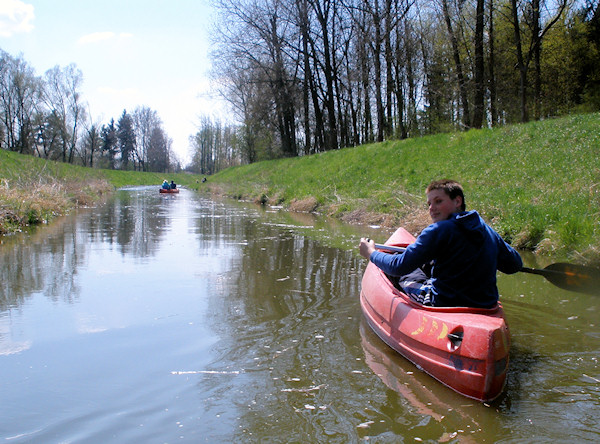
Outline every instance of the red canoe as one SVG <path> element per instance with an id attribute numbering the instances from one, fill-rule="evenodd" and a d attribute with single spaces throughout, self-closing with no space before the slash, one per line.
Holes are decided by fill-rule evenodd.
<path id="1" fill-rule="evenodd" d="M 388 345 L 430 375 L 462 395 L 481 401 L 491 401 L 501 394 L 505 383 L 509 360 L 510 335 L 501 305 L 488 309 L 457 307 L 426 307 L 416 303 L 394 286 L 383 272 L 373 264 L 369 263 L 363 276 L 360 301 L 363 313 L 370 327 Z M 404 247 L 415 241 L 415 237 L 400 227 L 385 244 Z"/>
<path id="2" fill-rule="evenodd" d="M 179 193 L 179 189 L 178 188 L 174 189 L 167 189 L 159 188 L 159 193 L 164 193 L 168 194 L 175 193 Z"/>

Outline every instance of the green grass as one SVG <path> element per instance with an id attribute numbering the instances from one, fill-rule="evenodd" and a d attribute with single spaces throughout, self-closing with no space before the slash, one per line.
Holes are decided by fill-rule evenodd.
<path id="1" fill-rule="evenodd" d="M 209 187 L 237 198 L 260 199 L 288 205 L 293 199 L 316 198 L 324 212 L 339 214 L 360 210 L 393 215 L 398 222 L 418 209 L 423 209 L 424 189 L 432 179 L 453 178 L 462 183 L 465 189 L 467 206 L 480 212 L 505 238 L 516 246 L 541 252 L 584 257 L 594 260 L 599 258 L 597 247 L 600 243 L 600 114 L 593 113 L 500 128 L 437 135 L 401 141 L 391 141 L 329 152 L 307 157 L 271 161 L 227 169 L 211 177 Z"/>
<path id="2" fill-rule="evenodd" d="M 28 186 L 34 183 L 64 182 L 64 183 L 87 182 L 98 180 L 106 181 L 116 188 L 131 185 L 161 185 L 164 179 L 173 180 L 177 183 L 188 187 L 197 189 L 201 176 L 184 173 L 173 174 L 169 173 L 152 173 L 129 171 L 92 169 L 64 163 L 51 161 L 35 157 L 22 155 L 0 149 L 0 180 L 5 187 L 16 188 Z"/>

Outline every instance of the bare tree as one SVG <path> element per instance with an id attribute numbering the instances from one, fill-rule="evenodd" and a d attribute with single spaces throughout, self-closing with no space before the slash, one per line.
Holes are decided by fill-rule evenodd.
<path id="1" fill-rule="evenodd" d="M 473 116 L 471 124 L 472 128 L 481 128 L 483 123 L 484 111 L 485 76 L 484 61 L 484 21 L 485 9 L 484 11 L 485 0 L 477 0 L 476 5 L 475 30 L 474 43 L 475 52 L 474 75 L 474 87 L 475 91 L 473 103 Z"/>
<path id="2" fill-rule="evenodd" d="M 452 47 L 452 52 L 455 66 L 461 105 L 462 122 L 464 128 L 468 128 L 470 125 L 470 118 L 469 103 L 465 75 L 458 42 L 458 38 L 454 29 L 447 0 L 442 0 L 442 8 L 444 20 L 447 28 Z"/>
<path id="3" fill-rule="evenodd" d="M 536 118 L 539 118 L 539 105 L 541 86 L 540 54 L 543 37 L 559 19 L 567 6 L 568 0 L 556 0 L 553 12 L 544 0 L 537 0 L 523 1 L 521 9 L 516 0 L 511 0 L 512 23 L 514 31 L 514 43 L 517 55 L 517 68 L 519 72 L 519 91 L 521 122 L 529 121 L 529 114 L 527 105 L 528 87 L 527 77 L 531 60 L 534 59 L 535 73 L 534 99 L 536 114 Z M 529 47 L 525 52 L 523 49 L 523 39 L 521 25 L 522 19 L 526 23 L 530 31 Z M 542 27 L 541 23 L 543 7 L 545 11 L 546 24 Z"/>
<path id="4" fill-rule="evenodd" d="M 147 171 L 146 162 L 148 159 L 148 151 L 150 147 L 150 140 L 156 128 L 160 128 L 162 132 L 162 122 L 158 115 L 158 113 L 146 106 L 139 106 L 134 111 L 132 115 L 133 125 L 136 141 L 134 154 L 138 164 L 138 169 L 142 171 Z M 155 169 L 149 169 L 151 171 L 156 171 Z"/>
<path id="5" fill-rule="evenodd" d="M 99 156 L 101 151 L 102 143 L 101 131 L 99 125 L 95 123 L 93 123 L 86 128 L 83 139 L 82 156 L 81 156 L 83 165 L 92 168 L 94 167 L 95 158 Z"/>
<path id="6" fill-rule="evenodd" d="M 41 82 L 35 75 L 33 70 L 21 56 L 15 58 L 0 49 L 0 111 L 0 121 L 3 128 L 2 134 L 4 140 L 0 142 L 9 150 L 29 154 L 33 153 L 34 143 L 34 118 L 37 112 Z"/>
<path id="7" fill-rule="evenodd" d="M 72 163 L 77 149 L 80 128 L 86 118 L 85 106 L 81 99 L 80 89 L 83 79 L 82 72 L 72 63 L 64 68 L 56 66 L 45 73 L 44 101 L 51 117 L 56 123 L 55 128 L 59 131 L 58 135 L 60 143 L 62 161 Z"/>
<path id="8" fill-rule="evenodd" d="M 155 172 L 167 172 L 169 169 L 169 160 L 168 139 L 160 126 L 154 126 L 148 141 L 147 142 L 147 150 L 146 150 L 148 162 L 148 170 Z"/>
<path id="9" fill-rule="evenodd" d="M 217 34 L 219 61 L 216 69 L 217 75 L 244 70 L 246 81 L 240 83 L 236 80 L 228 85 L 228 96 L 235 102 L 234 106 L 244 118 L 249 116 L 249 107 L 261 108 L 260 114 L 252 116 L 252 124 L 248 125 L 248 130 L 253 129 L 260 121 L 260 130 L 268 131 L 277 140 L 279 147 L 279 155 L 290 156 L 297 155 L 296 103 L 299 93 L 296 65 L 290 55 L 288 28 L 287 21 L 280 16 L 288 12 L 281 7 L 282 0 L 273 0 L 251 3 L 241 3 L 228 0 L 220 0 L 216 6 L 227 16 L 227 25 L 220 28 Z M 235 88 L 241 88 L 240 92 L 231 90 Z M 232 78 L 241 77 L 236 73 Z"/>
<path id="10" fill-rule="evenodd" d="M 488 65 L 489 76 L 488 81 L 490 97 L 490 116 L 492 127 L 498 123 L 497 100 L 496 78 L 495 71 L 495 39 L 494 16 L 494 4 L 493 0 L 489 0 L 489 32 L 488 30 L 489 37 L 488 41 L 489 51 L 489 61 Z"/>

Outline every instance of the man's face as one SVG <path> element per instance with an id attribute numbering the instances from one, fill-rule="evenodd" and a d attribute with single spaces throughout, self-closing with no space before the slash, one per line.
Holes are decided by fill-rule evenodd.
<path id="1" fill-rule="evenodd" d="M 429 208 L 429 212 L 432 222 L 436 222 L 448 219 L 453 213 L 461 211 L 462 199 L 459 195 L 452 200 L 443 190 L 437 189 L 427 193 L 427 203 Z"/>

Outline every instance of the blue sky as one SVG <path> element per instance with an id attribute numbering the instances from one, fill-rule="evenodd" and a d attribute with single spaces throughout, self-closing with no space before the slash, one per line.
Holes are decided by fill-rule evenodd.
<path id="1" fill-rule="evenodd" d="M 57 65 L 64 67 L 74 62 L 82 72 L 84 79 L 82 90 L 85 99 L 88 103 L 93 120 L 103 124 L 114 118 L 116 122 L 124 109 L 131 111 L 141 104 L 157 111 L 164 124 L 165 131 L 173 141 L 173 149 L 182 160 L 187 160 L 189 152 L 188 137 L 194 133 L 201 115 L 215 115 L 220 118 L 223 108 L 213 92 L 208 75 L 210 64 L 208 57 L 210 25 L 213 19 L 208 0 L 0 0 L 0 48 L 14 56 L 21 54 L 40 76 L 47 70 Z"/>

